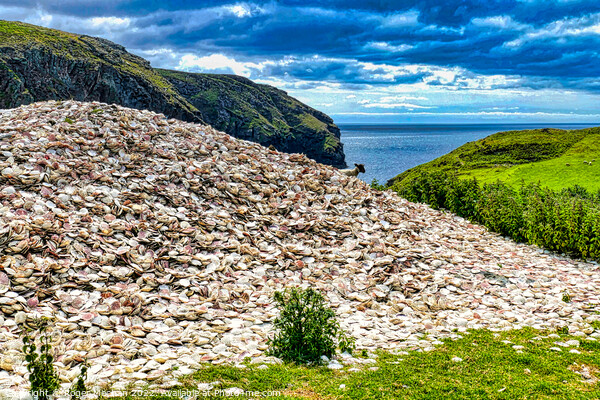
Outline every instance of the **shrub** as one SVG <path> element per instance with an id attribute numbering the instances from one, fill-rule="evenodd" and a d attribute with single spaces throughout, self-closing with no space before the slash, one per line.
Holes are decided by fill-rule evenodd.
<path id="1" fill-rule="evenodd" d="M 22 348 L 29 373 L 29 380 L 31 384 L 30 394 L 34 399 L 43 400 L 48 400 L 59 387 L 59 379 L 58 374 L 53 364 L 54 358 L 51 352 L 50 338 L 47 333 L 48 323 L 47 319 L 39 319 L 34 322 L 34 330 L 29 329 L 23 338 L 23 348 Z M 39 342 L 39 352 L 35 342 Z M 39 336 L 36 341 L 36 336 Z"/>
<path id="2" fill-rule="evenodd" d="M 600 260 L 600 195 L 591 194 L 585 188 L 577 186 L 559 191 L 553 191 L 535 184 L 523 185 L 518 191 L 500 182 L 481 186 L 474 180 L 463 180 L 454 175 L 438 172 L 433 173 L 423 173 L 416 179 L 400 186 L 392 186 L 400 195 L 411 201 L 426 203 L 437 209 L 443 208 L 472 221 L 483 224 L 491 230 L 510 237 L 515 240 L 537 245 L 551 250 L 591 259 Z"/>
<path id="3" fill-rule="evenodd" d="M 286 362 L 292 362 L 300 364 L 322 364 L 322 356 L 332 357 L 335 353 L 338 343 L 341 351 L 352 351 L 354 344 L 353 338 L 346 335 L 340 327 L 333 310 L 327 306 L 321 293 L 311 288 L 305 290 L 293 288 L 284 292 L 278 292 L 274 293 L 274 299 L 280 311 L 280 316 L 274 320 L 274 326 L 278 331 L 273 339 L 269 340 L 269 354 L 282 359 Z"/>
<path id="4" fill-rule="evenodd" d="M 387 189 L 386 185 L 382 184 L 381 185 L 377 179 L 373 179 L 370 185 L 371 188 L 376 190 L 383 191 Z"/>

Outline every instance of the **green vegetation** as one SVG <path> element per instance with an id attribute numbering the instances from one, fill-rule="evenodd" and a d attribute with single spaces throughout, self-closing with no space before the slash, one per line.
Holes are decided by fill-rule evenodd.
<path id="1" fill-rule="evenodd" d="M 388 182 L 387 187 L 373 181 L 372 187 L 381 190 L 389 188 L 411 201 L 426 203 L 437 209 L 446 209 L 470 220 L 484 225 L 491 230 L 510 237 L 517 241 L 538 245 L 547 249 L 587 259 L 600 260 L 600 127 L 569 131 L 553 129 L 501 132 L 475 142 L 470 142 L 439 158 L 406 171 Z"/>
<path id="2" fill-rule="evenodd" d="M 213 88 L 204 91 L 200 91 L 191 98 L 194 99 L 202 99 L 209 103 L 216 105 L 218 102 L 219 94 L 217 90 Z"/>
<path id="3" fill-rule="evenodd" d="M 600 320 L 589 321 L 590 327 L 583 330 L 592 336 L 581 336 L 581 332 L 570 332 L 567 326 L 558 327 L 555 332 L 543 331 L 527 328 L 498 332 L 486 330 L 472 330 L 453 334 L 453 339 L 445 339 L 432 351 L 411 350 L 395 353 L 380 351 L 373 354 L 363 349 L 356 358 L 369 358 L 367 362 L 356 365 L 346 361 L 343 368 L 334 370 L 317 365 L 309 366 L 294 363 L 261 365 L 253 364 L 249 358 L 241 365 L 224 364 L 219 366 L 206 364 L 193 374 L 180 378 L 180 385 L 167 391 L 148 395 L 152 388 L 130 388 L 131 393 L 121 399 L 179 399 L 190 395 L 208 399 L 219 399 L 233 396 L 225 390 L 234 388 L 246 392 L 238 398 L 329 399 L 560 399 L 596 399 L 600 397 L 600 342 L 594 339 L 600 337 Z M 32 384 L 31 394 L 41 400 L 47 400 L 58 387 L 58 375 L 53 364 L 52 351 L 46 331 L 48 325 L 47 320 L 34 320 L 36 337 L 26 334 L 23 349 Z M 88 365 L 84 362 L 79 376 L 70 389 L 71 399 L 78 400 L 86 392 L 85 381 Z M 296 292 L 296 300 L 309 304 L 324 304 L 318 293 L 310 290 Z M 277 296 L 289 310 L 306 310 L 302 307 L 289 308 L 291 292 Z M 287 316 L 289 321 L 295 320 L 297 314 L 292 313 Z M 37 341 L 41 343 L 38 353 Z"/>
<path id="4" fill-rule="evenodd" d="M 258 113 L 254 110 L 251 110 L 249 114 L 245 116 L 245 120 L 250 119 L 250 121 L 247 125 L 249 129 L 255 128 L 258 134 L 266 136 L 266 137 L 274 135 L 277 133 L 285 137 L 288 132 L 285 128 L 281 129 L 274 127 L 273 124 L 262 115 Z"/>
<path id="5" fill-rule="evenodd" d="M 576 130 L 541 129 L 537 130 L 501 132 L 477 141 L 468 143 L 451 152 L 428 163 L 423 164 L 402 173 L 392 180 L 397 188 L 408 185 L 423 173 L 445 172 L 455 174 L 462 179 L 476 178 L 481 183 L 492 183 L 500 181 L 518 190 L 522 183 L 539 183 L 544 186 L 557 190 L 577 185 L 593 191 L 600 190 L 600 128 Z"/>
<path id="6" fill-rule="evenodd" d="M 340 145 L 340 140 L 334 136 L 332 135 L 328 135 L 325 137 L 325 141 L 323 146 L 326 152 L 327 151 L 335 151 Z"/>
<path id="7" fill-rule="evenodd" d="M 547 249 L 590 259 L 600 260 L 600 192 L 593 194 L 581 186 L 556 191 L 533 184 L 524 185 L 517 189 L 503 183 L 485 184 L 480 186 L 476 179 L 460 179 L 455 175 L 442 172 L 423 173 L 409 182 L 394 184 L 391 188 L 410 201 L 426 203 L 437 209 L 446 209 L 469 220 L 483 224 L 491 230 L 519 241 L 538 245 Z"/>
<path id="8" fill-rule="evenodd" d="M 383 191 L 381 190 L 387 190 L 388 188 L 385 184 L 381 184 L 377 179 L 373 179 L 370 185 L 372 189 Z"/>
<path id="9" fill-rule="evenodd" d="M 327 124 L 322 121 L 319 120 L 312 115 L 311 114 L 307 114 L 306 113 L 300 115 L 301 125 L 309 128 L 317 132 L 324 131 L 328 130 L 327 129 Z"/>
<path id="10" fill-rule="evenodd" d="M 521 182 L 541 182 L 545 186 L 555 189 L 559 189 L 576 185 L 584 186 L 590 190 L 600 190 L 600 164 L 596 164 L 596 159 L 600 160 L 600 136 L 597 132 L 583 138 L 559 157 L 549 160 L 528 164 L 519 165 L 511 168 L 498 168 L 492 173 L 485 171 L 472 170 L 464 175 L 474 177 L 483 182 L 489 183 L 498 180 L 517 186 Z"/>
<path id="11" fill-rule="evenodd" d="M 353 341 L 341 330 L 334 311 L 326 305 L 322 294 L 311 288 L 305 290 L 293 288 L 284 292 L 275 292 L 274 299 L 280 311 L 280 315 L 275 320 L 273 324 L 278 331 L 273 339 L 269 341 L 269 354 L 280 358 L 286 362 L 292 362 L 300 364 L 322 364 L 321 356 L 334 357 L 337 346 L 342 351 L 352 351 Z"/>
<path id="12" fill-rule="evenodd" d="M 347 364 L 343 369 L 335 370 L 315 365 L 287 364 L 255 365 L 248 361 L 240 366 L 226 365 L 205 365 L 192 375 L 181 378 L 181 385 L 168 392 L 142 396 L 135 390 L 122 399 L 176 399 L 199 389 L 201 398 L 214 399 L 227 397 L 225 390 L 235 387 L 249 394 L 239 398 L 252 397 L 294 399 L 417 399 L 434 398 L 457 399 L 595 399 L 600 396 L 600 343 L 592 338 L 571 335 L 565 325 L 554 332 L 542 332 L 529 328 L 497 332 L 486 330 L 467 331 L 453 336 L 455 340 L 446 339 L 432 351 L 424 352 L 416 350 L 394 354 L 382 351 L 372 354 L 364 350 L 358 358 L 370 358 L 369 362 L 352 371 L 353 364 Z M 47 333 L 47 320 L 34 321 L 37 339 L 29 334 L 25 335 L 23 351 L 30 375 L 31 393 L 40 400 L 47 400 L 58 387 L 58 375 L 53 364 L 52 351 Z M 298 312 L 306 309 L 298 304 L 318 304 L 317 308 L 326 309 L 318 293 L 309 289 L 305 291 L 297 290 L 295 296 L 290 292 L 278 296 L 280 301 L 285 301 L 284 309 Z M 71 399 L 78 400 L 86 392 L 85 381 L 88 363 L 84 363 L 79 376 L 70 389 Z M 591 321 L 589 333 L 600 334 L 600 321 Z M 282 319 L 294 320 L 298 314 L 293 312 Z M 296 300 L 296 307 L 288 307 Z M 36 341 L 40 342 L 39 353 Z"/>
<path id="13" fill-rule="evenodd" d="M 87 377 L 88 364 L 85 360 L 83 364 L 82 364 L 80 373 L 76 381 L 72 385 L 69 391 L 71 400 L 79 400 L 86 395 L 87 389 L 85 385 L 85 381 Z"/>
<path id="14" fill-rule="evenodd" d="M 249 80 L 232 75 L 224 75 L 193 73 L 156 69 L 158 73 L 177 87 L 183 82 L 186 88 L 193 87 L 192 91 L 184 90 L 185 93 L 194 93 L 188 99 L 196 108 L 202 110 L 205 120 L 217 128 L 233 134 L 240 130 L 246 130 L 250 131 L 254 128 L 257 135 L 268 137 L 283 132 L 288 132 L 289 128 L 284 117 L 272 101 L 267 92 Z M 230 114 L 230 118 L 224 118 L 223 108 Z"/>
<path id="15" fill-rule="evenodd" d="M 88 57 L 97 58 L 94 54 L 90 53 L 83 45 L 78 35 L 19 22 L 5 21 L 0 20 L 0 42 L 2 45 L 19 46 L 24 46 L 29 47 L 33 45 L 51 46 L 55 50 L 66 56 L 75 57 Z M 69 49 L 72 49 L 75 53 L 70 54 Z M 77 44 L 81 46 L 73 46 Z"/>
<path id="16" fill-rule="evenodd" d="M 296 399 L 581 399 L 597 399 L 600 395 L 598 380 L 600 368 L 600 345 L 596 342 L 569 335 L 565 333 L 541 332 L 529 328 L 497 333 L 481 330 L 463 334 L 458 340 L 446 340 L 434 350 L 429 352 L 411 351 L 401 356 L 383 352 L 377 354 L 375 363 L 362 367 L 360 372 L 349 372 L 347 367 L 342 370 L 332 370 L 322 367 L 309 367 L 292 364 L 270 365 L 267 369 L 249 363 L 242 369 L 229 365 L 204 367 L 190 377 L 182 379 L 182 389 L 193 390 L 198 388 L 198 384 L 217 382 L 212 390 L 202 394 L 201 398 L 214 399 L 226 397 L 218 392 L 233 387 L 252 392 L 262 392 L 267 395 L 259 398 Z M 564 343 L 570 340 L 579 340 L 578 354 L 569 352 L 569 348 L 558 346 L 557 342 Z M 552 351 L 551 347 L 560 347 L 562 351 Z M 520 350 L 512 346 L 524 346 Z"/>
<path id="17" fill-rule="evenodd" d="M 47 400 L 51 398 L 59 386 L 59 378 L 58 373 L 53 363 L 54 359 L 50 342 L 50 337 L 47 333 L 48 323 L 46 319 L 41 319 L 34 322 L 34 328 L 33 333 L 29 330 L 23 338 L 23 346 L 22 350 L 25 356 L 25 360 L 29 374 L 29 380 L 31 385 L 30 394 L 39 400 Z M 36 344 L 39 343 L 39 349 Z"/>

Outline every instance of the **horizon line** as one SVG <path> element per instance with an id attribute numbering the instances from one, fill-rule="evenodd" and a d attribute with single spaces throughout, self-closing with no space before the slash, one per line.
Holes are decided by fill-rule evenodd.
<path id="1" fill-rule="evenodd" d="M 492 122 L 488 121 L 476 122 L 462 122 L 458 121 L 440 122 L 387 122 L 383 121 L 377 122 L 370 122 L 350 121 L 348 122 L 340 122 L 335 124 L 352 125 L 541 125 L 545 124 L 562 125 L 596 125 L 600 126 L 600 121 L 596 122 L 553 122 L 549 121 L 531 122 L 520 122 L 516 121 L 506 122 Z"/>

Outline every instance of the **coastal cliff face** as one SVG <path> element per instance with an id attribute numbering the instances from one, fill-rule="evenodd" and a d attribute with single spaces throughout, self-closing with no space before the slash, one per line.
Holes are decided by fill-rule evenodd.
<path id="1" fill-rule="evenodd" d="M 205 121 L 214 127 L 236 137 L 260 143 L 266 146 L 272 145 L 280 151 L 295 153 L 303 153 L 310 157 L 323 163 L 342 168 L 346 166 L 342 145 L 340 141 L 340 131 L 331 118 L 291 97 L 287 93 L 272 86 L 257 84 L 248 79 L 233 75 L 200 74 L 165 70 L 156 70 L 173 85 L 180 94 L 201 112 Z"/>
<path id="2" fill-rule="evenodd" d="M 153 69 L 147 61 L 126 51 L 124 47 L 103 39 L 68 33 L 17 22 L 0 21 L 0 108 L 11 108 L 39 101 L 62 100 L 97 101 L 163 113 L 169 117 L 192 122 L 206 122 L 236 137 L 257 142 L 267 146 L 271 144 L 281 151 L 303 153 L 320 162 L 343 168 L 345 163 L 339 130 L 328 116 L 301 103 L 276 88 L 257 84 L 242 77 L 221 75 L 191 74 Z"/>
<path id="3" fill-rule="evenodd" d="M 174 118 L 190 121 L 201 121 L 201 114 L 175 91 L 167 81 L 154 71 L 146 60 L 126 52 L 123 47 L 103 39 L 72 34 L 20 23 L 0 21 L 0 108 L 10 108 L 43 100 L 63 100 L 72 99 L 84 101 L 99 101 L 107 103 L 114 103 L 133 108 L 154 110 Z"/>

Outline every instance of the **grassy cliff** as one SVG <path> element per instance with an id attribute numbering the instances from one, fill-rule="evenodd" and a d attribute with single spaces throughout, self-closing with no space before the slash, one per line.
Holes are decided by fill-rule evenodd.
<path id="1" fill-rule="evenodd" d="M 300 152 L 321 162 L 339 167 L 345 167 L 343 147 L 340 141 L 340 131 L 330 117 L 298 101 L 283 91 L 271 86 L 258 84 L 248 79 L 233 75 L 190 73 L 158 69 L 157 71 L 165 78 L 195 107 L 202 112 L 204 120 L 218 129 L 237 137 L 258 142 L 267 146 L 272 145 L 284 152 Z"/>
<path id="2" fill-rule="evenodd" d="M 432 161 L 408 170 L 390 180 L 388 184 L 397 188 L 405 186 L 417 178 L 424 172 L 440 172 L 455 173 L 461 178 L 476 178 L 481 183 L 491 183 L 500 181 L 516 188 L 523 183 L 539 183 L 552 189 L 560 189 L 577 185 L 582 186 L 592 191 L 600 190 L 600 128 L 589 129 L 573 130 L 545 129 L 503 132 L 494 134 L 478 141 L 470 142 L 447 154 Z"/>

